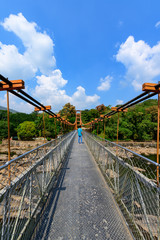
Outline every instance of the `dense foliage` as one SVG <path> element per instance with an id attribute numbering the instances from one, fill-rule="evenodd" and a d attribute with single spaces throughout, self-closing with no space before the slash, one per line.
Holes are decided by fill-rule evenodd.
<path id="1" fill-rule="evenodd" d="M 156 140 L 157 136 L 157 100 L 151 99 L 130 108 L 127 113 L 120 113 L 119 126 L 119 140 L 132 140 L 139 141 Z M 31 139 L 34 137 L 40 137 L 44 136 L 43 115 L 42 113 L 33 113 L 29 114 L 21 113 L 10 113 L 10 134 L 13 137 L 19 136 L 18 137 L 25 140 Z M 50 118 L 46 113 L 45 116 L 45 135 L 48 139 L 53 138 L 58 134 L 65 134 L 64 129 L 60 122 L 56 121 L 56 124 L 54 118 Z M 89 122 L 97 118 L 102 114 L 105 114 L 111 111 L 111 106 L 100 105 L 96 109 L 86 110 L 82 111 L 82 122 L 85 123 Z M 118 115 L 116 114 L 109 119 L 106 119 L 105 135 L 106 139 L 115 140 L 117 136 L 117 121 Z M 76 111 L 74 106 L 69 103 L 67 103 L 59 113 L 61 117 L 73 123 L 75 122 L 75 117 Z M 0 110 L 0 139 L 7 138 L 8 134 L 7 119 L 7 111 Z M 98 134 L 102 137 L 104 136 L 103 122 L 95 125 L 95 128 L 93 129 L 93 133 Z"/>
<path id="2" fill-rule="evenodd" d="M 157 100 L 151 99 L 130 108 L 127 113 L 120 113 L 119 128 L 119 139 L 122 140 L 130 140 L 141 141 L 156 140 L 157 136 Z M 106 119 L 105 135 L 106 139 L 115 140 L 117 136 L 117 124 L 118 114 L 114 114 L 110 119 Z M 85 123 L 90 121 L 97 117 L 110 111 L 111 111 L 110 106 L 108 106 L 105 110 L 99 111 L 94 109 L 82 111 L 82 121 Z M 95 125 L 95 129 L 93 129 L 93 133 L 98 134 L 103 137 L 104 135 L 103 123 L 100 123 Z"/>
<path id="3" fill-rule="evenodd" d="M 53 118 L 49 118 L 49 114 L 44 114 L 45 120 L 45 126 L 44 126 L 43 119 L 43 113 L 40 113 L 34 112 L 30 114 L 20 113 L 18 112 L 14 113 L 10 112 L 10 136 L 14 138 L 18 137 L 19 139 L 24 140 L 31 140 L 36 137 L 43 137 L 44 135 L 44 127 L 45 127 L 45 138 L 46 136 L 49 141 L 51 138 L 55 138 L 58 134 L 63 134 L 67 132 L 69 130 L 66 128 L 64 128 L 63 124 Z M 69 103 L 67 103 L 59 113 L 61 117 L 73 123 L 75 122 L 75 117 L 76 111 L 74 106 Z M 0 140 L 1 140 L 8 137 L 7 111 L 5 110 L 0 110 Z"/>
<path id="4" fill-rule="evenodd" d="M 13 137 L 17 136 L 17 128 L 19 125 L 25 121 L 35 121 L 37 117 L 37 113 L 26 114 L 24 113 L 11 113 L 10 111 L 10 135 Z M 8 134 L 8 130 L 7 117 L 7 111 L 4 110 L 0 110 L 0 140 L 4 138 L 7 138 Z"/>
<path id="5" fill-rule="evenodd" d="M 74 106 L 69 103 L 68 103 L 64 105 L 62 110 L 59 111 L 60 116 L 66 120 L 72 123 L 76 122 L 75 121 L 76 111 L 75 106 Z"/>
<path id="6" fill-rule="evenodd" d="M 33 122 L 30 121 L 26 121 L 20 124 L 19 125 L 17 129 L 17 134 L 19 139 L 22 140 L 29 140 L 34 138 L 36 134 L 36 124 Z"/>
<path id="7" fill-rule="evenodd" d="M 30 140 L 34 138 L 32 137 L 42 137 L 44 136 L 43 115 L 41 112 L 40 114 L 34 113 L 28 114 L 20 113 L 10 113 L 10 136 L 14 138 L 19 137 L 19 139 L 26 140 Z M 57 134 L 61 134 L 63 130 L 62 127 L 58 121 L 56 123 L 56 130 L 55 127 L 55 122 L 54 118 L 52 119 L 51 120 L 47 114 L 45 114 L 45 135 L 48 139 L 53 138 L 55 138 L 56 133 Z M 7 113 L 7 112 L 8 111 L 1 110 L 0 113 L 0 140 L 1 140 L 8 137 Z M 28 125 L 35 126 L 35 131 L 32 131 L 32 127 L 30 130 L 28 126 Z"/>

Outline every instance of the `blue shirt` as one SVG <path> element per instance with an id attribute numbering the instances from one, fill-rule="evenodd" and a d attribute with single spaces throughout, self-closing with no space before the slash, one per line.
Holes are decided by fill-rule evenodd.
<path id="1" fill-rule="evenodd" d="M 82 129 L 80 128 L 78 128 L 77 132 L 78 130 L 78 136 L 82 136 Z"/>

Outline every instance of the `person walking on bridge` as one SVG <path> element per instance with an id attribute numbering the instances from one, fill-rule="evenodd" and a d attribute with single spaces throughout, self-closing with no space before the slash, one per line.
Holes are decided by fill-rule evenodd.
<path id="1" fill-rule="evenodd" d="M 82 143 L 82 133 L 81 124 L 78 128 L 77 133 L 78 131 L 78 143 Z"/>

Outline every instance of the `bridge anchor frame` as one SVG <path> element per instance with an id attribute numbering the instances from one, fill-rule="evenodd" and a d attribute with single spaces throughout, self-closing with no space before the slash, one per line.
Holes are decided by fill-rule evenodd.
<path id="1" fill-rule="evenodd" d="M 153 83 L 144 83 L 142 86 L 142 91 L 145 91 L 149 93 L 152 92 L 154 92 L 158 94 L 158 106 L 157 121 L 157 165 L 158 163 L 157 168 L 157 185 L 159 188 L 159 132 L 160 118 L 159 120 L 160 116 L 160 83 L 159 81 L 158 85 Z"/>

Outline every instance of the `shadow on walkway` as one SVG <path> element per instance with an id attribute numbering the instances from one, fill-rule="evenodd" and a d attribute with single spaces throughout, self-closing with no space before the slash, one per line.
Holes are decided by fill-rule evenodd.
<path id="1" fill-rule="evenodd" d="M 72 142 L 67 155 L 65 159 L 59 175 L 57 180 L 56 187 L 51 189 L 48 199 L 43 208 L 43 213 L 40 220 L 37 225 L 36 234 L 34 232 L 34 237 L 30 238 L 33 239 L 39 240 L 43 239 L 45 240 L 49 238 L 47 237 L 50 230 L 53 219 L 57 206 L 57 205 L 61 191 L 65 191 L 66 189 L 66 187 L 62 187 L 63 183 L 67 170 L 69 170 L 68 164 L 70 159 L 73 142 Z"/>

